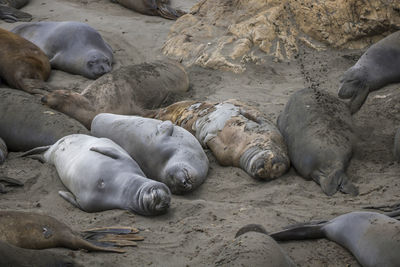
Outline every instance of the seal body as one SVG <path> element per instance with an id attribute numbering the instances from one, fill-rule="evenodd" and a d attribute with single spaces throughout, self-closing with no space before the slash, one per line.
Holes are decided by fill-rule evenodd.
<path id="1" fill-rule="evenodd" d="M 395 159 L 400 162 L 400 127 L 396 132 L 394 140 L 394 151 L 393 149 Z"/>
<path id="2" fill-rule="evenodd" d="M 15 27 L 12 31 L 35 44 L 43 50 L 48 57 L 53 68 L 75 74 L 81 75 L 90 79 L 95 79 L 108 72 L 112 69 L 113 56 L 111 47 L 106 43 L 97 31 L 85 23 L 70 21 L 64 22 L 40 22 L 26 23 Z"/>
<path id="3" fill-rule="evenodd" d="M 94 136 L 109 138 L 125 149 L 131 157 L 135 159 L 147 177 L 161 182 L 167 185 L 173 194 L 182 194 L 193 190 L 203 183 L 206 179 L 209 165 L 208 159 L 196 138 L 186 130 L 178 126 L 174 126 L 170 121 L 164 121 L 134 116 L 128 116 L 108 114 L 99 114 L 94 119 L 92 123 L 91 132 Z"/>
<path id="4" fill-rule="evenodd" d="M 149 116 L 154 113 L 150 109 L 157 108 L 166 101 L 170 95 L 182 93 L 187 91 L 189 87 L 189 80 L 186 72 L 181 64 L 165 61 L 154 61 L 156 62 L 126 66 L 103 76 L 95 81 L 84 90 L 81 94 L 71 91 L 61 90 L 55 91 L 42 98 L 42 102 L 52 108 L 62 112 L 76 119 L 82 123 L 89 129 L 92 120 L 98 113 L 110 113 L 126 115 L 130 115 Z"/>
<path id="5" fill-rule="evenodd" d="M 8 153 L 6 144 L 5 143 L 1 137 L 0 140 L 0 164 L 2 164 L 5 160 L 7 156 Z"/>
<path id="6" fill-rule="evenodd" d="M 39 89 L 44 87 L 44 83 L 49 77 L 51 69 L 49 61 L 47 57 L 39 47 L 27 40 L 9 31 L 0 28 L 0 78 L 6 82 L 10 87 L 22 90 L 31 93 L 44 93 Z"/>
<path id="7" fill-rule="evenodd" d="M 355 195 L 358 194 L 358 190 L 348 179 L 345 172 L 352 155 L 352 148 L 355 137 L 352 128 L 352 120 L 350 112 L 347 106 L 331 94 L 322 91 L 311 89 L 303 89 L 294 93 L 290 98 L 283 111 L 278 118 L 278 126 L 285 139 L 288 146 L 289 154 L 292 163 L 299 174 L 305 178 L 310 178 L 319 184 L 324 192 L 328 195 L 332 195 L 339 191 Z"/>
<path id="8" fill-rule="evenodd" d="M 362 266 L 369 267 L 376 267 L 381 266 L 394 267 L 400 265 L 400 221 L 394 219 L 382 214 L 371 212 L 352 212 L 337 217 L 327 222 L 311 223 L 306 223 L 299 226 L 295 226 L 286 230 L 271 234 L 271 237 L 278 241 L 321 238 L 326 238 L 337 243 L 346 248 L 351 252 Z"/>
<path id="9" fill-rule="evenodd" d="M 178 102 L 167 107 L 159 110 L 155 118 L 163 120 L 169 120 L 192 133 L 204 147 L 210 148 L 219 163 L 224 166 L 232 166 L 239 167 L 246 171 L 250 176 L 266 180 L 270 180 L 278 177 L 284 174 L 288 169 L 290 165 L 286 145 L 282 136 L 274 124 L 263 114 L 257 110 L 239 101 L 231 99 L 220 103 L 206 102 L 186 101 Z"/>
<path id="10" fill-rule="evenodd" d="M 25 151 L 40 146 L 52 145 L 58 140 L 63 137 L 75 133 L 88 133 L 87 129 L 81 124 L 75 120 L 59 112 L 53 110 L 44 106 L 34 97 L 26 93 L 16 90 L 2 88 L 0 91 L 0 136 L 7 145 L 9 151 Z"/>
<path id="11" fill-rule="evenodd" d="M 18 21 L 30 21 L 33 17 L 29 14 L 21 11 L 17 9 L 19 9 L 26 5 L 29 1 L 30 0 L 0 0 L 0 19 L 10 23 Z"/>
<path id="12" fill-rule="evenodd" d="M 156 16 L 160 16 L 169 19 L 174 20 L 186 13 L 182 11 L 175 9 L 170 6 L 170 0 L 110 0 L 120 4 L 125 7 L 143 14 Z"/>
<path id="13" fill-rule="evenodd" d="M 134 160 L 119 146 L 108 138 L 98 138 L 86 135 L 76 134 L 64 137 L 51 146 L 44 152 L 43 157 L 44 161 L 54 165 L 62 182 L 68 189 L 72 193 L 61 191 L 59 193 L 62 197 L 84 211 L 89 212 L 95 212 L 113 209 L 125 209 L 143 215 L 153 215 L 166 212 L 169 207 L 170 199 L 170 192 L 167 186 L 161 183 L 148 179 Z M 24 154 L 29 155 L 41 150 L 42 148 Z"/>
<path id="14" fill-rule="evenodd" d="M 357 112 L 361 107 L 365 101 L 369 93 L 391 83 L 400 82 L 400 68 L 398 67 L 400 64 L 400 30 L 386 37 L 370 47 L 360 58 L 355 65 L 348 69 L 343 76 L 338 94 L 340 98 L 351 98 L 350 103 L 350 108 L 352 113 Z"/>

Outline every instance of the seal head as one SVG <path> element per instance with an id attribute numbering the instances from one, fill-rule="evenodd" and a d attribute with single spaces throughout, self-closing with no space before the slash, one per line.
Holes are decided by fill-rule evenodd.
<path id="1" fill-rule="evenodd" d="M 112 67 L 111 68 L 112 61 L 106 56 L 98 50 L 92 50 L 87 53 L 85 60 L 85 76 L 91 79 L 96 79 L 101 76 L 111 71 Z"/>
<path id="2" fill-rule="evenodd" d="M 173 194 L 184 194 L 189 192 L 197 186 L 193 183 L 199 179 L 197 177 L 199 176 L 194 168 L 189 165 L 183 162 L 179 162 L 181 163 L 176 163 L 166 167 L 166 175 L 167 179 L 164 181 L 168 187 L 169 187 Z"/>
<path id="3" fill-rule="evenodd" d="M 165 184 L 157 182 L 152 183 L 146 183 L 139 189 L 138 194 L 135 194 L 134 199 L 131 199 L 132 202 L 129 209 L 140 214 L 149 215 L 153 215 L 162 214 L 166 212 L 170 206 L 171 196 L 170 190 L 168 188 Z M 137 202 L 139 205 L 140 210 L 137 210 Z"/>

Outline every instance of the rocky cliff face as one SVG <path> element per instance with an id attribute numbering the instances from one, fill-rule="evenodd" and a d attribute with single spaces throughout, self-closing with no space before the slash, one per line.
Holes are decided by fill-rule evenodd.
<path id="1" fill-rule="evenodd" d="M 299 41 L 315 49 L 324 49 L 328 46 L 355 49 L 363 48 L 379 40 L 390 33 L 400 29 L 400 1 L 395 0 L 272 0 L 202 0 L 191 9 L 191 13 L 179 18 L 172 28 L 163 49 L 164 54 L 182 61 L 187 65 L 198 65 L 209 68 L 227 70 L 239 73 L 245 71 L 245 62 L 252 61 L 256 63 L 261 62 L 266 55 L 273 56 L 275 60 L 290 60 L 297 55 Z"/>

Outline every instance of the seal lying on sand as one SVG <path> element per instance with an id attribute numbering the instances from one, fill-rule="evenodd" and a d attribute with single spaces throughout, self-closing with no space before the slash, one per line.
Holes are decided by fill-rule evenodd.
<path id="1" fill-rule="evenodd" d="M 97 31 L 85 23 L 70 21 L 65 22 L 36 22 L 23 24 L 15 27 L 12 31 L 35 44 L 43 50 L 48 57 L 53 68 L 75 74 L 81 75 L 90 79 L 95 79 L 112 70 L 113 55 L 111 47 L 106 43 Z"/>
<path id="2" fill-rule="evenodd" d="M 118 3 L 127 8 L 138 12 L 143 14 L 155 16 L 160 16 L 168 19 L 175 20 L 186 13 L 180 10 L 174 9 L 169 5 L 171 1 L 167 0 L 111 0 L 111 2 Z"/>
<path id="3" fill-rule="evenodd" d="M 382 214 L 371 212 L 353 212 L 336 217 L 328 221 L 323 221 L 300 224 L 269 235 L 277 241 L 300 240 L 309 239 L 326 238 L 339 244 L 348 249 L 356 258 L 361 265 L 367 267 L 376 267 L 380 266 L 395 267 L 400 265 L 400 221 L 394 219 Z"/>
<path id="4" fill-rule="evenodd" d="M 148 116 L 153 113 L 150 109 L 158 108 L 167 99 L 170 94 L 187 92 L 189 85 L 189 79 L 182 65 L 167 61 L 156 61 L 152 63 L 146 63 L 122 67 L 115 71 L 100 78 L 87 87 L 81 94 L 71 91 L 62 90 L 56 91 L 42 98 L 42 102 L 52 108 L 62 112 L 76 119 L 82 123 L 89 129 L 92 120 L 98 113 L 110 113 L 126 115 L 131 115 Z"/>
<path id="5" fill-rule="evenodd" d="M 6 143 L 9 151 L 25 151 L 40 146 L 51 145 L 64 136 L 75 133 L 88 133 L 87 129 L 77 121 L 65 115 L 44 106 L 34 97 L 26 93 L 16 90 L 1 88 L 0 93 L 0 136 Z"/>
<path id="6" fill-rule="evenodd" d="M 348 69 L 344 74 L 338 94 L 340 98 L 351 98 L 350 103 L 350 109 L 352 113 L 357 112 L 362 106 L 370 92 L 378 89 L 390 83 L 400 82 L 400 30 L 386 37 L 370 47 L 360 58 L 355 65 Z"/>
<path id="7" fill-rule="evenodd" d="M 41 251 L 21 248 L 14 246 L 0 240 L 0 266 L 19 267 L 27 267 L 31 266 L 40 267 L 81 267 L 81 265 L 75 262 L 72 258 L 50 251 Z"/>
<path id="8" fill-rule="evenodd" d="M 43 94 L 45 90 L 51 90 L 45 83 L 49 76 L 51 69 L 49 60 L 42 50 L 34 44 L 27 40 L 11 32 L 0 28 L 0 79 L 4 80 L 10 87 L 23 90 L 29 93 L 34 93 Z"/>
<path id="9" fill-rule="evenodd" d="M 30 0 L 0 0 L 0 19 L 1 19 L 7 22 L 11 23 L 19 21 L 30 21 L 33 17 L 29 14 L 21 11 L 17 9 L 19 9 L 26 5 L 29 1 Z"/>
<path id="10" fill-rule="evenodd" d="M 23 156 L 31 155 L 43 152 L 38 158 L 42 161 L 55 165 L 61 181 L 72 192 L 58 191 L 63 198 L 82 210 L 88 212 L 95 212 L 113 209 L 125 209 L 143 215 L 154 215 L 166 212 L 169 207 L 171 197 L 168 187 L 164 184 L 148 179 L 134 160 L 119 146 L 109 139 L 92 137 L 87 135 L 76 134 L 62 138 L 53 145 L 46 147 L 40 147 L 27 152 Z"/>
<path id="11" fill-rule="evenodd" d="M 237 237 L 234 241 L 229 243 L 222 251 L 213 266 L 261 266 L 292 267 L 296 266 L 285 252 L 277 243 L 277 242 L 270 237 L 261 233 L 249 232 Z"/>
<path id="12" fill-rule="evenodd" d="M 208 159 L 196 138 L 186 130 L 178 126 L 174 126 L 170 121 L 163 122 L 159 120 L 145 118 L 134 116 L 128 116 L 108 114 L 99 114 L 94 118 L 91 128 L 91 132 L 94 136 L 109 138 L 118 144 L 127 151 L 130 156 L 137 162 L 147 177 L 161 182 L 167 185 L 173 194 L 182 194 L 193 190 L 203 183 L 207 176 L 208 168 L 209 164 Z"/>
<path id="13" fill-rule="evenodd" d="M 15 211 L 0 211 L 0 240 L 21 248 L 32 249 L 42 249 L 59 247 L 63 247 L 73 249 L 84 249 L 90 251 L 99 251 L 124 253 L 124 251 L 115 246 L 134 246 L 137 244 L 131 240 L 143 240 L 143 238 L 135 235 L 139 230 L 127 227 L 117 227 L 101 228 L 85 231 L 82 234 L 86 236 L 85 238 L 74 232 L 65 224 L 52 217 L 46 215 L 34 213 Z"/>
<path id="14" fill-rule="evenodd" d="M 239 167 L 246 171 L 250 176 L 267 180 L 276 178 L 284 174 L 289 168 L 289 160 L 285 143 L 280 133 L 274 124 L 260 112 L 236 100 L 228 100 L 220 103 L 187 101 L 178 102 L 165 108 L 159 110 L 155 118 L 163 120 L 169 120 L 191 132 L 199 141 L 205 147 L 209 147 L 220 164 L 224 166 L 232 166 Z"/>
<path id="15" fill-rule="evenodd" d="M 311 178 L 316 182 L 321 185 L 322 190 L 329 196 L 335 194 L 338 190 L 344 193 L 348 193 L 354 195 L 358 195 L 358 190 L 348 179 L 345 172 L 352 155 L 352 146 L 355 138 L 352 128 L 352 120 L 350 112 L 346 104 L 342 102 L 329 93 L 312 89 L 302 89 L 293 94 L 290 98 L 283 111 L 278 118 L 278 126 L 285 139 L 288 146 L 290 160 L 300 175 L 307 179 Z"/>

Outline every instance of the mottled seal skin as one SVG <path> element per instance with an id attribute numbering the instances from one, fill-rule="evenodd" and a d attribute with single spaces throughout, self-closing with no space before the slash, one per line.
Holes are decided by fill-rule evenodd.
<path id="1" fill-rule="evenodd" d="M 400 265 L 400 221 L 382 214 L 371 212 L 353 212 L 336 217 L 328 221 L 312 223 L 312 222 L 298 225 L 282 231 L 271 234 L 271 237 L 278 241 L 299 240 L 307 239 L 326 238 L 337 243 L 346 248 L 352 253 L 360 264 L 365 267 L 376 267 L 380 266 L 395 267 Z"/>
<path id="2" fill-rule="evenodd" d="M 224 166 L 232 166 L 239 167 L 246 171 L 250 176 L 266 180 L 272 180 L 284 174 L 288 169 L 290 165 L 286 145 L 282 136 L 274 124 L 263 114 L 257 110 L 237 100 L 228 100 L 220 103 L 206 102 L 186 101 L 178 102 L 167 107 L 159 110 L 155 117 L 156 119 L 169 120 L 191 132 L 198 139 L 202 146 L 210 148 L 219 163 Z"/>
<path id="3" fill-rule="evenodd" d="M 11 23 L 19 21 L 29 21 L 32 19 L 32 15 L 28 14 L 17 9 L 19 9 L 26 5 L 29 1 L 30 0 L 0 0 L 0 19 L 1 19 L 7 22 Z"/>
<path id="4" fill-rule="evenodd" d="M 290 258 L 274 239 L 264 234 L 253 232 L 249 232 L 234 238 L 236 239 L 225 246 L 213 266 L 261 266 L 292 267 L 296 266 Z"/>
<path id="5" fill-rule="evenodd" d="M 26 92 L 31 93 L 43 94 L 48 88 L 45 83 L 49 76 L 51 69 L 49 60 L 42 50 L 34 44 L 27 40 L 9 31 L 0 28 L 0 79 L 6 82 L 10 87 L 26 91 Z"/>
<path id="6" fill-rule="evenodd" d="M 7 156 L 8 152 L 7 147 L 5 143 L 1 137 L 0 139 L 0 165 L 4 162 Z"/>
<path id="7" fill-rule="evenodd" d="M 164 122 L 159 120 L 139 117 L 108 114 L 99 114 L 94 118 L 91 128 L 91 132 L 94 136 L 109 138 L 118 144 L 127 151 L 130 156 L 136 160 L 147 177 L 161 182 L 167 185 L 173 194 L 183 194 L 191 191 L 195 189 L 205 181 L 209 166 L 209 161 L 201 146 L 195 137 L 187 131 L 179 126 L 175 126 L 169 121 Z"/>
<path id="8" fill-rule="evenodd" d="M 17 267 L 28 267 L 32 266 L 39 267 L 84 267 L 76 262 L 71 258 L 51 251 L 41 251 L 21 248 L 14 246 L 0 240 L 0 266 Z"/>
<path id="9" fill-rule="evenodd" d="M 75 232 L 65 224 L 52 217 L 42 214 L 28 212 L 14 211 L 0 211 L 0 240 L 21 248 L 30 249 L 41 249 L 61 247 L 72 249 L 84 249 L 88 251 L 98 251 L 124 253 L 124 251 L 113 246 L 118 243 L 114 234 L 109 236 L 105 235 L 107 228 L 101 228 L 85 231 L 79 234 Z M 138 230 L 134 228 L 121 227 L 119 228 L 108 228 L 123 237 L 132 237 L 133 233 L 137 233 Z M 85 237 L 81 237 L 82 233 Z"/>
<path id="10" fill-rule="evenodd" d="M 186 13 L 180 10 L 172 8 L 169 4 L 170 4 L 170 0 L 111 0 L 111 2 L 118 3 L 127 8 L 138 12 L 143 14 L 155 16 L 160 16 L 168 19 L 175 20 Z"/>
<path id="11" fill-rule="evenodd" d="M 108 138 L 100 138 L 79 134 L 74 134 L 62 138 L 53 145 L 48 147 L 37 148 L 24 154 L 23 156 L 35 154 L 45 151 L 40 159 L 55 166 L 62 182 L 70 192 L 58 191 L 63 198 L 82 210 L 88 212 L 95 212 L 113 209 L 125 209 L 143 215 L 154 215 L 165 213 L 169 207 L 171 196 L 168 187 L 164 184 L 148 179 L 134 160 L 129 156 L 125 150 Z"/>
<path id="12" fill-rule="evenodd" d="M 40 146 L 52 145 L 58 140 L 63 137 L 75 133 L 89 134 L 88 130 L 81 124 L 77 121 L 59 112 L 53 110 L 41 104 L 40 101 L 33 96 L 21 91 L 3 88 L 0 89 L 0 136 L 6 143 L 9 151 L 25 151 Z"/>
<path id="13" fill-rule="evenodd" d="M 90 79 L 95 79 L 112 70 L 113 55 L 111 47 L 107 44 L 96 30 L 84 23 L 72 21 L 64 22 L 40 22 L 26 23 L 15 27 L 12 31 L 35 44 L 42 49 L 49 58 L 52 68 L 58 69 L 69 73 L 81 75 Z"/>
<path id="14" fill-rule="evenodd" d="M 168 61 L 154 61 L 156 62 L 126 66 L 103 76 L 91 84 L 80 94 L 70 91 L 63 90 L 55 91 L 42 98 L 42 102 L 50 107 L 66 114 L 76 119 L 89 128 L 94 117 L 100 113 L 109 113 L 126 115 L 150 116 L 155 113 L 151 110 L 160 107 L 166 100 L 171 95 L 187 92 L 189 85 L 189 80 L 186 72 L 181 64 Z"/>
<path id="15" fill-rule="evenodd" d="M 334 96 L 326 92 L 313 89 L 303 89 L 293 93 L 283 111 L 278 118 L 278 126 L 285 139 L 288 146 L 289 156 L 292 164 L 300 175 L 308 179 L 312 179 L 319 184 L 325 194 L 330 196 L 334 194 L 338 191 L 354 195 L 358 195 L 358 190 L 348 179 L 345 172 L 351 158 L 353 143 L 355 138 L 352 127 L 352 119 L 350 111 L 346 105 Z"/>
<path id="16" fill-rule="evenodd" d="M 365 101 L 370 91 L 377 90 L 386 85 L 392 83 L 400 82 L 400 30 L 386 37 L 370 47 L 360 58 L 355 65 L 348 69 L 344 74 L 341 80 L 340 88 L 338 93 L 339 97 L 344 99 L 351 98 L 350 103 L 350 109 L 352 113 L 357 112 L 361 107 Z"/>

